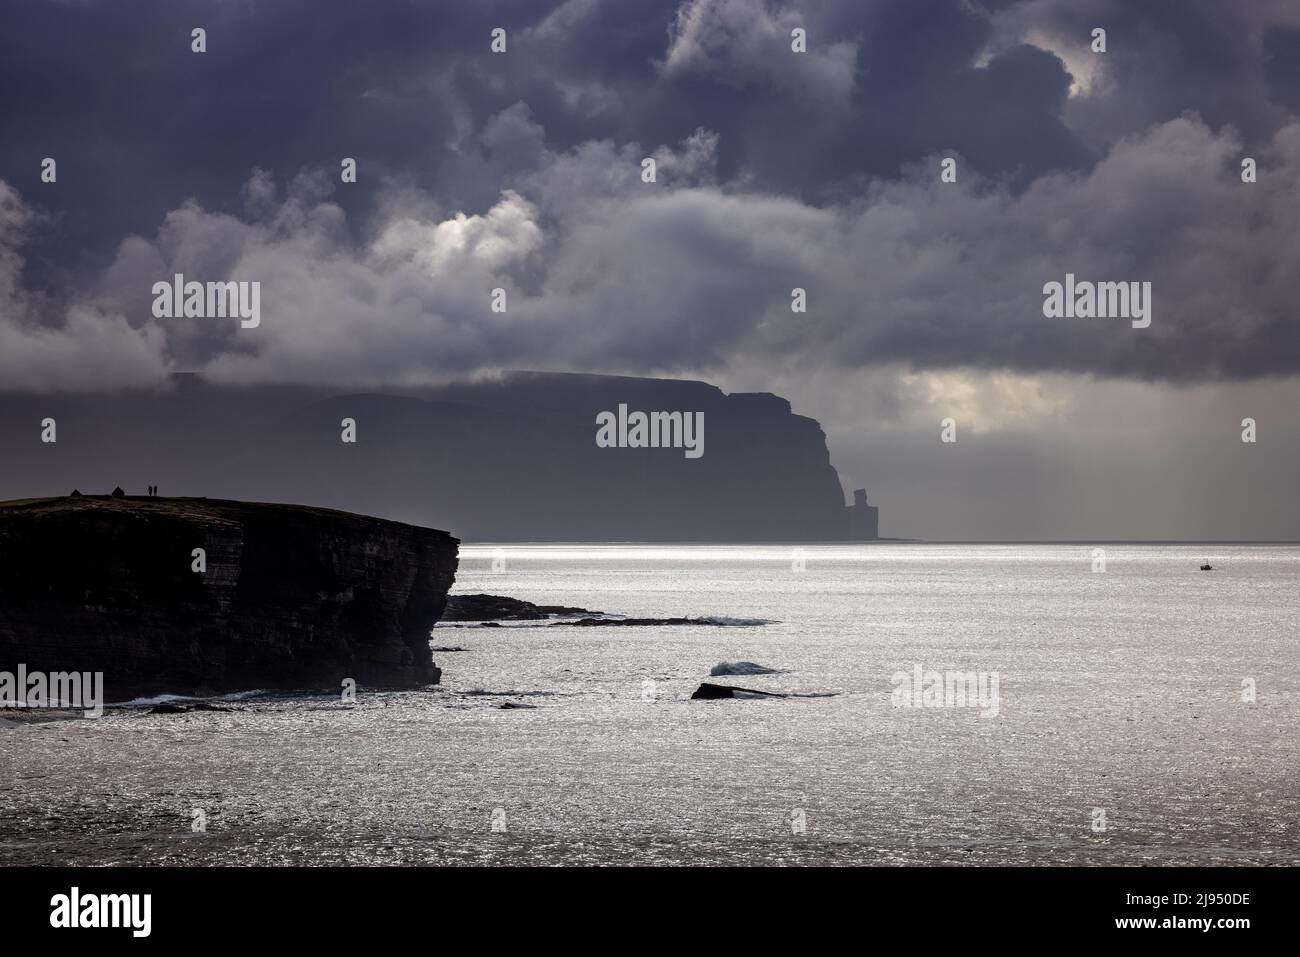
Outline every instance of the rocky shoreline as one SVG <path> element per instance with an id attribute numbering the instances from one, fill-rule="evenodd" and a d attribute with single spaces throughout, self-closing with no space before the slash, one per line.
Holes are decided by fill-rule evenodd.
<path id="1" fill-rule="evenodd" d="M 501 622 L 540 622 L 539 627 L 607 627 L 694 626 L 718 627 L 752 627 L 771 623 L 763 619 L 737 619 L 709 616 L 648 618 L 627 616 L 577 607 L 554 605 L 538 605 L 521 599 L 481 594 L 450 595 L 440 623 L 442 627 L 483 628 L 502 627 Z"/>

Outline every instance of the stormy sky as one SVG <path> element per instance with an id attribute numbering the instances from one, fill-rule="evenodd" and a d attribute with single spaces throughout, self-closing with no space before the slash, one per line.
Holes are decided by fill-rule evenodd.
<path id="1" fill-rule="evenodd" d="M 864 484 L 882 509 L 882 534 L 940 538 L 1300 538 L 1295 492 L 1300 434 L 1300 6 L 1289 0 L 597 0 L 348 4 L 9 0 L 0 52 L 0 391 L 54 391 L 153 386 L 184 369 L 227 383 L 306 382 L 372 387 L 435 382 L 521 368 L 702 378 L 733 390 L 778 392 L 821 421 L 847 489 Z M 173 275 L 262 282 L 261 326 L 154 319 L 151 286 Z M 1070 272 L 1084 279 L 1152 283 L 1152 324 L 1044 318 L 1042 286 Z M 1240 442 L 1242 418 L 1258 420 L 1258 442 Z M 944 417 L 956 419 L 958 442 L 938 442 Z M 357 183 L 340 182 L 342 158 L 357 159 Z M 791 313 L 792 288 L 807 289 L 807 313 Z M 943 158 L 956 158 L 957 183 L 940 181 Z M 496 287 L 508 292 L 504 314 L 488 308 Z M 1256 160 L 1257 182 L 1242 183 L 1243 158 Z M 656 159 L 656 183 L 642 182 L 643 158 Z M 191 51 L 193 28 L 206 30 L 206 53 Z M 791 50 L 792 30 L 806 30 L 807 53 Z M 493 29 L 505 29 L 506 53 L 490 50 Z M 46 156 L 57 160 L 56 182 L 41 181 Z M 1106 30 L 1106 52 L 1091 51 L 1096 27 Z"/>

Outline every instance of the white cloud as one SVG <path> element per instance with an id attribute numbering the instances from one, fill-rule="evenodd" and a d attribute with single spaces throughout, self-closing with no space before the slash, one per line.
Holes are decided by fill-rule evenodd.
<path id="1" fill-rule="evenodd" d="M 163 357 L 164 335 L 157 329 L 134 329 L 121 314 L 75 303 L 57 325 L 42 324 L 37 299 L 22 286 L 23 259 L 18 250 L 28 231 L 39 219 L 12 187 L 0 180 L 0 387 L 10 390 L 36 392 L 67 390 L 90 390 L 152 383 L 165 373 Z"/>
<path id="2" fill-rule="evenodd" d="M 398 189 L 359 245 L 319 175 L 299 176 L 280 193 L 259 173 L 245 190 L 257 213 L 246 220 L 186 203 L 169 213 L 154 239 L 128 238 L 92 290 L 79 298 L 77 337 L 94 321 L 104 322 L 96 366 L 110 370 L 112 349 L 121 348 L 125 380 L 187 367 L 235 381 L 298 381 L 383 385 L 443 380 L 506 367 L 696 374 L 743 369 L 773 356 L 807 371 L 904 363 L 938 377 L 947 369 L 1088 372 L 1171 379 L 1295 372 L 1293 312 L 1300 282 L 1290 271 L 1266 267 L 1300 251 L 1300 125 L 1280 133 L 1255 185 L 1240 183 L 1237 140 L 1186 117 L 1120 143 L 1088 173 L 1045 177 L 1017 195 L 967 176 L 959 186 L 942 185 L 928 165 L 840 206 L 824 207 L 713 183 L 716 137 L 702 130 L 674 149 L 660 148 L 662 182 L 639 181 L 641 147 L 596 140 L 561 154 L 542 150 L 486 210 L 447 213 L 410 186 Z M 1141 334 L 1122 325 L 1043 319 L 1042 285 L 1068 272 L 1087 278 L 1153 282 L 1153 326 Z M 263 321 L 256 331 L 209 320 L 152 320 L 148 289 L 177 271 L 202 281 L 229 278 L 261 281 Z M 44 368 L 61 355 L 77 366 L 77 352 L 55 346 L 73 323 L 38 328 L 19 284 L 13 240 L 0 249 L 7 332 L 15 355 L 39 352 Z M 792 287 L 808 290 L 809 312 L 789 312 Z M 20 360 L 6 369 L 6 382 L 33 383 Z M 507 289 L 507 313 L 489 310 L 490 290 Z M 4 215 L 14 222 L 26 214 L 10 192 Z"/>
<path id="3" fill-rule="evenodd" d="M 389 223 L 374 242 L 370 251 L 382 262 L 405 261 L 413 263 L 430 276 L 446 276 L 454 267 L 472 264 L 493 272 L 518 264 L 539 248 L 542 241 L 542 233 L 536 222 L 536 208 L 512 190 L 506 190 L 498 203 L 483 216 L 458 213 L 451 219 L 433 223 L 411 218 L 400 218 Z"/>

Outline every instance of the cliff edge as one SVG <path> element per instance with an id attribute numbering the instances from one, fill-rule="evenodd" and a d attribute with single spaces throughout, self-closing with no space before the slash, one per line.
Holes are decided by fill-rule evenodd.
<path id="1" fill-rule="evenodd" d="M 74 496 L 0 504 L 0 669 L 25 664 L 28 670 L 104 672 L 104 693 L 110 703 L 152 693 L 216 693 L 254 689 L 339 689 L 346 678 L 370 687 L 416 687 L 437 681 L 428 645 L 430 630 L 442 614 L 458 563 L 458 540 L 446 532 L 327 509 L 292 505 L 184 498 Z"/>
<path id="2" fill-rule="evenodd" d="M 0 498 L 23 498 L 51 488 L 70 489 L 100 475 L 134 491 L 156 483 L 168 494 L 203 494 L 235 500 L 292 501 L 445 529 L 473 542 L 790 542 L 841 541 L 866 537 L 852 522 L 821 426 L 813 419 L 794 414 L 787 400 L 767 393 L 728 393 L 706 382 L 599 375 L 516 372 L 493 379 L 418 389 L 344 393 L 328 387 L 216 385 L 179 375 L 172 389 L 104 394 L 0 396 L 0 446 L 7 456 L 0 472 Z M 600 443 L 600 417 L 625 409 L 631 414 L 673 413 L 700 422 L 697 448 L 610 446 Z M 46 418 L 57 420 L 58 442 L 43 443 L 39 426 Z"/>

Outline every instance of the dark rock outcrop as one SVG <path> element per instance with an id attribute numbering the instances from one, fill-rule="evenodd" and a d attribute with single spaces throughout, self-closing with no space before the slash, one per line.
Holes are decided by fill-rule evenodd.
<path id="1" fill-rule="evenodd" d="M 429 633 L 441 614 L 457 568 L 458 540 L 445 532 L 336 511 L 301 506 L 200 499 L 126 498 L 83 495 L 0 505 L 0 670 L 24 662 L 30 671 L 102 671 L 108 702 L 159 692 L 206 694 L 253 689 L 339 689 L 345 678 L 370 687 L 415 687 L 435 682 L 438 674 L 429 652 Z M 205 570 L 194 572 L 199 548 L 204 549 Z"/>
<path id="2" fill-rule="evenodd" d="M 593 618 L 587 617 L 566 623 L 578 627 L 634 627 L 657 626 L 688 626 L 727 627 L 730 623 L 723 619 L 711 617 L 632 618 Z"/>
<path id="3" fill-rule="evenodd" d="M 723 661 L 714 666 L 710 671 L 710 676 L 762 675 L 769 675 L 783 673 L 778 669 L 773 669 L 748 661 L 741 661 L 731 662 Z"/>
<path id="4" fill-rule="evenodd" d="M 541 627 L 628 627 L 673 626 L 749 627 L 770 623 L 762 619 L 742 619 L 710 617 L 628 618 L 576 607 L 553 605 L 541 605 L 505 596 L 481 594 L 450 595 L 441 621 L 445 627 L 466 628 L 500 628 L 500 621 L 534 621 L 545 622 Z M 761 671 L 744 673 L 776 673 Z"/>
<path id="5" fill-rule="evenodd" d="M 691 699 L 727 699 L 741 697 L 767 697 L 778 698 L 789 697 L 785 694 L 766 692 L 744 688 L 714 684 L 705 682 L 700 685 L 692 695 Z"/>
<path id="6" fill-rule="evenodd" d="M 603 613 L 575 607 L 540 605 L 518 599 L 481 593 L 448 596 L 446 608 L 440 620 L 446 622 L 479 622 L 509 620 L 545 620 L 558 617 L 599 615 Z"/>

